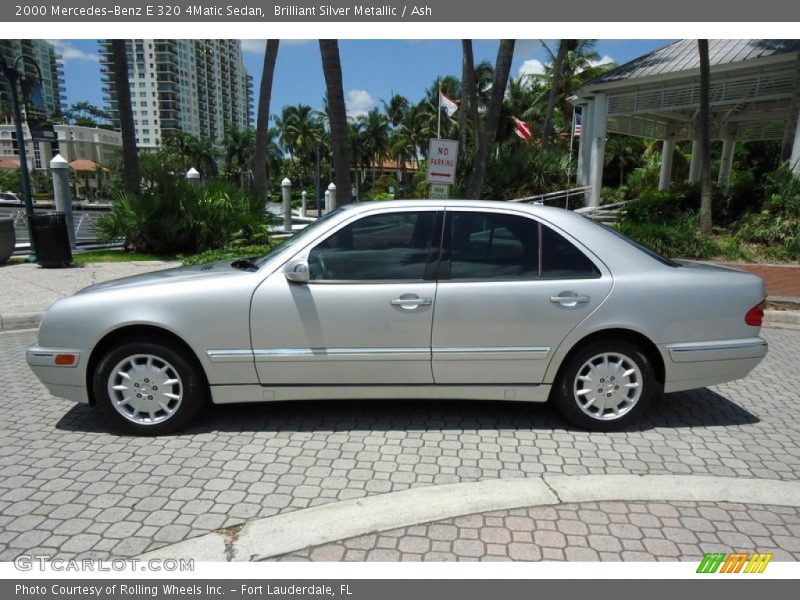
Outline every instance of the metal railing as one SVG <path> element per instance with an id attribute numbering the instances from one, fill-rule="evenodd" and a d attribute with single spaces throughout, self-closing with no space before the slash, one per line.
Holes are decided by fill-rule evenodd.
<path id="1" fill-rule="evenodd" d="M 563 207 L 568 209 L 570 205 L 570 200 L 580 199 L 582 205 L 584 205 L 592 186 L 583 186 L 574 188 L 542 194 L 509 200 L 512 202 L 530 203 L 544 205 L 563 205 Z"/>

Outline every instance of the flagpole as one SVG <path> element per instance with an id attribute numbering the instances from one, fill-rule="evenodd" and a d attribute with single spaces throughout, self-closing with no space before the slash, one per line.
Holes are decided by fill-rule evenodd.
<path id="1" fill-rule="evenodd" d="M 573 150 L 573 146 L 575 134 L 575 119 L 576 113 L 574 109 L 573 108 L 572 117 L 572 123 L 570 135 L 570 155 L 572 155 Z"/>
<path id="2" fill-rule="evenodd" d="M 575 135 L 576 115 L 576 111 L 573 107 L 572 118 L 572 127 L 570 135 L 570 160 L 572 160 L 573 152 L 573 147 Z M 577 186 L 577 168 L 575 173 L 576 179 L 575 183 Z"/>
<path id="3" fill-rule="evenodd" d="M 437 139 L 441 138 L 440 132 L 441 130 L 441 87 L 438 87 L 438 111 L 437 134 Z"/>

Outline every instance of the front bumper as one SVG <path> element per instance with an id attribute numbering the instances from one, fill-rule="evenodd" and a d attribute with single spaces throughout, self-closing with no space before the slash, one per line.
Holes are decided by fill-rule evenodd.
<path id="1" fill-rule="evenodd" d="M 742 339 L 669 344 L 660 347 L 666 368 L 664 392 L 672 392 L 698 388 L 743 378 L 764 358 L 768 350 L 768 344 L 762 337 Z"/>
<path id="2" fill-rule="evenodd" d="M 89 397 L 85 377 L 85 362 L 88 356 L 87 352 L 75 349 L 57 348 L 44 348 L 36 345 L 28 348 L 26 352 L 26 360 L 31 369 L 52 395 L 85 404 L 89 404 Z M 56 355 L 72 354 L 77 356 L 74 364 L 61 366 L 55 364 Z"/>

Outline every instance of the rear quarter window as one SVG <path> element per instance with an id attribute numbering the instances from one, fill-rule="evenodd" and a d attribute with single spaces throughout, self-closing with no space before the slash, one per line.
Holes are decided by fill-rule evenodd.
<path id="1" fill-rule="evenodd" d="M 595 264 L 578 248 L 563 236 L 547 226 L 542 225 L 542 262 L 541 277 L 549 279 L 576 279 L 597 278 L 602 275 Z"/>

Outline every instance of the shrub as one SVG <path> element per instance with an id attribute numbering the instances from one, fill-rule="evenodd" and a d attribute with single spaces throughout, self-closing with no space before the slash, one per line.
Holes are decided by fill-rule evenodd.
<path id="1" fill-rule="evenodd" d="M 720 256 L 726 260 L 748 262 L 754 259 L 751 252 L 739 240 L 733 237 L 724 240 L 719 246 Z"/>
<path id="2" fill-rule="evenodd" d="M 218 261 L 229 260 L 245 257 L 259 257 L 264 255 L 271 251 L 274 246 L 272 244 L 240 245 L 231 244 L 219 249 L 207 250 L 201 253 L 188 255 L 182 254 L 178 255 L 178 259 L 185 265 L 195 265 Z"/>
<path id="3" fill-rule="evenodd" d="M 770 247 L 767 251 L 775 258 L 791 258 L 796 259 L 800 257 L 800 181 L 787 166 L 784 166 L 767 176 L 765 184 L 766 198 L 760 212 L 747 214 L 739 220 L 736 237 L 742 241 L 764 244 Z"/>
<path id="4" fill-rule="evenodd" d="M 117 197 L 110 213 L 100 218 L 97 223 L 98 237 L 102 243 L 124 237 L 126 247 L 135 251 L 159 254 L 176 253 L 193 253 L 212 248 L 219 248 L 232 241 L 263 242 L 267 240 L 270 217 L 261 203 L 250 195 L 227 183 L 213 183 L 199 189 L 182 180 L 167 180 L 136 196 L 125 194 Z"/>
<path id="5" fill-rule="evenodd" d="M 617 227 L 620 232 L 641 244 L 664 256 L 678 258 L 705 259 L 717 255 L 720 251 L 719 246 L 710 238 L 701 234 L 697 225 L 697 214 L 690 213 L 673 224 L 667 225 L 658 223 L 636 222 L 620 222 Z"/>
<path id="6" fill-rule="evenodd" d="M 671 190 L 667 191 L 644 191 L 639 198 L 626 204 L 620 218 L 621 222 L 628 224 L 652 224 L 671 225 L 685 218 L 691 209 L 690 200 L 687 194 L 676 191 Z"/>

